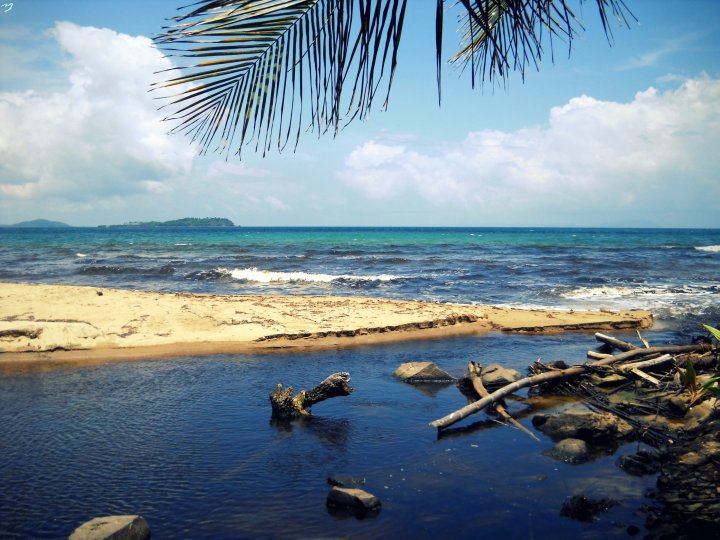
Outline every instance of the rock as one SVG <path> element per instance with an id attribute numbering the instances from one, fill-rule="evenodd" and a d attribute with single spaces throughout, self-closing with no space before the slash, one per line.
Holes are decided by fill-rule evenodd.
<path id="1" fill-rule="evenodd" d="M 522 378 L 522 374 L 516 370 L 506 368 L 498 364 L 490 364 L 482 370 L 482 379 L 483 385 L 487 388 L 497 388 L 514 382 Z"/>
<path id="2" fill-rule="evenodd" d="M 704 401 L 692 407 L 685 416 L 685 430 L 695 430 L 718 413 L 718 401 L 715 397 Z"/>
<path id="3" fill-rule="evenodd" d="M 332 488 L 327 497 L 327 505 L 330 507 L 355 508 L 363 511 L 376 511 L 380 509 L 381 503 L 379 498 L 363 490 L 355 488 L 345 488 L 336 486 Z"/>
<path id="4" fill-rule="evenodd" d="M 575 495 L 568 498 L 563 504 L 560 514 L 565 517 L 585 522 L 589 522 L 593 520 L 599 512 L 607 510 L 619 504 L 618 502 L 610 499 L 600 499 L 596 500 L 590 499 L 583 495 Z"/>
<path id="5" fill-rule="evenodd" d="M 347 475 L 332 475 L 328 477 L 327 481 L 329 485 L 341 487 L 358 486 L 364 485 L 366 480 L 362 477 L 355 477 Z"/>
<path id="6" fill-rule="evenodd" d="M 150 540 L 150 529 L 148 524 L 145 519 L 137 515 L 120 515 L 95 518 L 81 525 L 70 535 L 69 540 Z"/>
<path id="7" fill-rule="evenodd" d="M 685 392 L 678 395 L 671 395 L 660 398 L 661 403 L 664 403 L 673 413 L 684 416 L 689 409 L 690 403 L 690 397 L 689 393 Z"/>
<path id="8" fill-rule="evenodd" d="M 634 433 L 632 426 L 623 420 L 608 412 L 599 413 L 588 411 L 569 410 L 559 413 L 546 415 L 538 414 L 533 417 L 532 423 L 539 430 L 555 440 L 570 438 L 581 439 L 590 443 L 605 443 L 617 440 L 630 438 Z"/>
<path id="9" fill-rule="evenodd" d="M 634 454 L 625 455 L 619 458 L 617 462 L 618 466 L 627 473 L 636 476 L 641 476 L 658 473 L 660 469 L 660 458 L 654 453 L 642 450 Z"/>
<path id="10" fill-rule="evenodd" d="M 449 374 L 431 362 L 410 362 L 401 364 L 395 371 L 394 375 L 406 382 L 412 383 L 415 382 L 453 382 L 455 379 Z"/>
<path id="11" fill-rule="evenodd" d="M 556 444 L 554 448 L 546 452 L 545 455 L 554 459 L 568 463 L 577 464 L 587 462 L 589 455 L 589 451 L 587 443 L 583 440 L 579 439 L 568 438 L 560 441 Z"/>
<path id="12" fill-rule="evenodd" d="M 690 451 L 682 455 L 678 458 L 677 462 L 682 465 L 695 466 L 703 464 L 706 460 L 704 456 L 694 451 Z"/>

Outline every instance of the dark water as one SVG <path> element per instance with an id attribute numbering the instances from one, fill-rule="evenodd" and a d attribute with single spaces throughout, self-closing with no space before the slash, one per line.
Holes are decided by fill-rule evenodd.
<path id="1" fill-rule="evenodd" d="M 428 359 L 459 376 L 470 359 L 524 369 L 538 357 L 580 362 L 595 344 L 590 333 L 542 337 L 494 335 L 311 353 L 151 360 L 0 377 L 0 538 L 62 538 L 91 516 L 138 513 L 148 518 L 155 538 L 409 538 L 587 538 L 626 537 L 629 524 L 642 528 L 644 517 L 635 513 L 653 479 L 625 476 L 614 464 L 619 455 L 637 450 L 635 443 L 580 467 L 555 462 L 541 454 L 553 444 L 544 437 L 540 445 L 513 427 L 487 428 L 484 414 L 463 422 L 475 429 L 438 440 L 428 423 L 466 404 L 453 385 L 432 392 L 401 384 L 390 376 L 400 362 Z M 335 294 L 557 308 L 649 308 L 657 315 L 660 330 L 644 333 L 652 343 L 685 342 L 701 322 L 720 323 L 720 230 L 482 229 L 186 229 L 167 231 L 130 229 L 0 230 L 0 281 L 76 284 L 160 291 L 253 294 Z M 271 423 L 267 394 L 279 382 L 307 389 L 334 371 L 350 371 L 356 393 L 318 404 L 310 421 L 279 425 Z M 365 476 L 367 490 L 382 498 L 380 515 L 362 520 L 328 514 L 325 505 L 327 474 Z M 578 523 L 558 516 L 564 498 L 577 493 L 623 500 L 593 524 Z"/>
<path id="2" fill-rule="evenodd" d="M 77 525 L 94 516 L 139 512 L 150 522 L 154 538 L 308 538 L 331 537 L 378 538 L 479 538 L 580 538 L 625 537 L 628 525 L 642 526 L 644 518 L 635 512 L 652 480 L 626 476 L 613 464 L 618 456 L 636 450 L 636 443 L 581 467 L 556 462 L 541 454 L 553 444 L 541 435 L 539 444 L 512 427 L 481 428 L 439 439 L 427 423 L 466 403 L 454 385 L 430 391 L 400 383 L 390 375 L 400 361 L 428 359 L 459 376 L 468 358 L 500 362 L 522 370 L 538 356 L 548 359 L 581 359 L 592 340 L 586 333 L 551 337 L 494 335 L 443 340 L 314 353 L 190 358 L 122 363 L 0 378 L 0 417 L 3 427 L 0 439 L 0 538 L 65 538 Z M 278 381 L 310 388 L 331 372 L 350 370 L 355 393 L 318 404 L 310 421 L 276 425 L 270 421 L 268 394 Z M 380 515 L 364 519 L 331 515 L 325 507 L 328 474 L 346 474 L 366 478 L 365 489 L 382 498 Z M 621 499 L 623 504 L 602 515 L 596 523 L 584 524 L 558 516 L 564 498 L 576 493 Z M 463 423 L 464 427 L 487 419 L 482 415 Z M 522 406 L 510 402 L 511 413 Z"/>

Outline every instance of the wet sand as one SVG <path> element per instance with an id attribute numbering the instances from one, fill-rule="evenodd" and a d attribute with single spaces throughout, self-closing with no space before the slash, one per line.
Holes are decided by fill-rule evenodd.
<path id="1" fill-rule="evenodd" d="M 307 350 L 500 331 L 543 333 L 571 331 L 647 328 L 652 326 L 652 316 L 648 311 L 636 310 L 620 312 L 598 311 L 527 310 L 463 304 L 449 304 L 357 297 L 315 296 L 248 296 L 159 293 L 91 287 L 34 284 L 0 283 L 0 367 L 4 370 L 15 364 L 54 365 L 60 363 L 90 363 L 108 360 L 203 354 L 265 352 L 290 349 Z"/>

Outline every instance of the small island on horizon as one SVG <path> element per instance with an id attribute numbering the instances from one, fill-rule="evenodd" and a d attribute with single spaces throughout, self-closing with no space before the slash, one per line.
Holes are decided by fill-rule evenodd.
<path id="1" fill-rule="evenodd" d="M 233 227 L 237 226 L 230 219 L 217 217 L 207 218 L 196 218 L 188 217 L 179 219 L 161 222 L 157 221 L 139 222 L 130 222 L 119 225 L 100 225 L 101 228 L 133 227 L 150 228 L 177 227 Z"/>
<path id="2" fill-rule="evenodd" d="M 65 223 L 57 221 L 53 221 L 44 219 L 37 219 L 33 220 L 25 221 L 14 224 L 8 225 L 0 225 L 0 226 L 4 227 L 21 228 L 67 228 L 72 226 Z"/>
<path id="3" fill-rule="evenodd" d="M 102 225 L 98 225 L 97 228 L 169 228 L 194 227 L 237 227 L 230 219 L 215 217 L 197 218 L 187 217 L 179 219 L 166 221 L 129 222 L 124 224 Z M 36 219 L 9 225 L 0 225 L 0 227 L 7 228 L 71 228 L 75 226 L 61 222 L 42 219 Z"/>

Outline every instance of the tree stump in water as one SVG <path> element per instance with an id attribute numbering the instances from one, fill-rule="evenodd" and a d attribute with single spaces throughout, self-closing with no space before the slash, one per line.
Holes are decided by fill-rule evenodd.
<path id="1" fill-rule="evenodd" d="M 286 419 L 312 415 L 309 409 L 314 404 L 333 397 L 346 396 L 353 392 L 353 388 L 349 386 L 350 378 L 349 373 L 345 372 L 330 374 L 325 380 L 311 390 L 304 390 L 293 396 L 293 387 L 283 388 L 282 384 L 278 384 L 276 389 L 269 396 L 272 408 L 272 417 Z"/>

